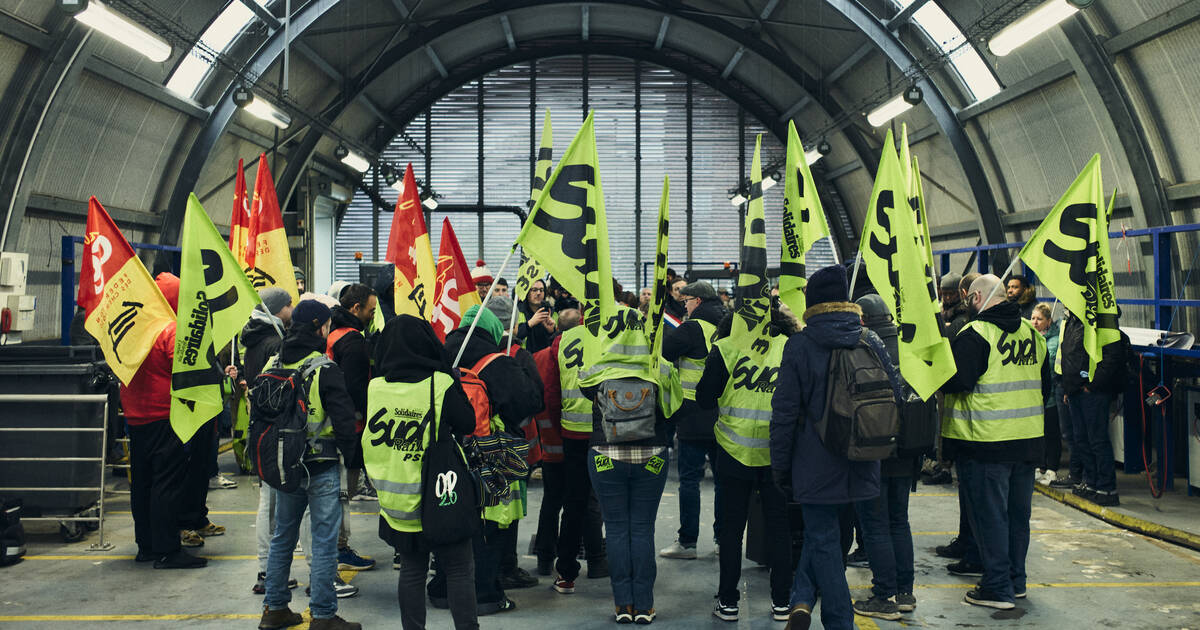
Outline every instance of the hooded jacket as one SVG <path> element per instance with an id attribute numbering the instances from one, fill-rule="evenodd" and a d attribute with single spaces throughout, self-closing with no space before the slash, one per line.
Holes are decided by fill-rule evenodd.
<path id="1" fill-rule="evenodd" d="M 953 339 L 964 326 L 971 320 L 964 300 L 960 299 L 948 309 L 944 309 L 941 313 L 943 324 L 943 329 L 946 337 Z"/>
<path id="2" fill-rule="evenodd" d="M 1036 291 L 1031 285 L 1025 288 L 1014 302 L 1018 305 L 1019 311 L 1022 318 L 1027 319 L 1031 318 L 1033 310 L 1037 303 L 1036 296 Z"/>
<path id="3" fill-rule="evenodd" d="M 350 332 L 344 334 L 328 349 L 331 353 L 331 359 L 337 363 L 343 372 L 347 388 L 360 420 L 367 416 L 367 387 L 371 377 L 368 345 L 363 334 L 363 323 L 347 309 L 339 305 L 331 308 L 331 332 L 341 328 L 350 328 Z"/>
<path id="4" fill-rule="evenodd" d="M 1103 346 L 1101 360 L 1097 365 L 1094 374 L 1089 374 L 1090 364 L 1089 357 L 1083 345 L 1083 329 L 1082 322 L 1072 314 L 1068 313 L 1059 341 L 1058 352 L 1062 354 L 1061 359 L 1062 383 L 1066 394 L 1071 395 L 1080 392 L 1086 386 L 1091 392 L 1116 393 L 1122 392 L 1127 384 L 1124 380 L 1125 368 L 1120 364 L 1124 359 L 1124 348 L 1128 338 L 1122 331 L 1121 339 Z"/>
<path id="5" fill-rule="evenodd" d="M 987 462 L 1002 463 L 1039 463 L 1043 455 L 1043 437 L 993 442 L 974 442 L 943 437 L 944 457 L 949 460 L 969 458 Z M 988 368 L 991 346 L 980 334 L 970 328 L 965 328 L 952 340 L 951 345 L 957 371 L 940 389 L 943 393 L 963 393 L 971 391 Z M 994 324 L 1007 333 L 1015 333 L 1020 329 L 1022 320 L 1018 303 L 1006 301 L 986 309 L 977 316 L 977 320 Z M 1051 362 L 1045 361 L 1041 368 L 1043 401 L 1049 394 L 1051 374 Z"/>
<path id="6" fill-rule="evenodd" d="M 826 389 L 832 350 L 840 348 L 852 348 L 858 341 L 861 331 L 861 310 L 856 304 L 845 302 L 824 302 L 810 308 L 803 314 L 807 327 L 789 338 L 785 347 L 772 403 L 770 434 L 771 465 L 776 480 L 790 480 L 793 502 L 814 504 L 840 504 L 873 498 L 879 495 L 880 462 L 855 462 L 833 454 L 824 447 L 814 427 L 815 421 L 823 415 L 826 405 Z M 866 339 L 889 375 L 894 390 L 898 390 L 898 378 L 881 340 L 868 329 Z"/>
<path id="7" fill-rule="evenodd" d="M 488 395 L 494 409 L 504 424 L 506 431 L 515 435 L 522 435 L 521 426 L 525 419 L 532 417 L 543 409 L 542 390 L 537 386 L 538 380 L 535 367 L 531 374 L 527 367 L 511 357 L 501 356 L 492 361 L 478 374 L 488 390 Z M 471 321 L 478 315 L 480 322 L 468 341 L 459 365 L 469 369 L 490 353 L 505 355 L 505 348 L 498 345 L 502 334 L 502 325 L 493 313 L 476 305 L 469 309 L 460 322 L 460 327 L 447 335 L 444 350 L 444 356 L 447 364 L 452 364 L 464 342 Z"/>
<path id="8" fill-rule="evenodd" d="M 522 301 L 517 304 L 525 320 L 518 325 L 517 339 L 523 340 L 525 348 L 531 353 L 536 353 L 550 345 L 555 333 L 548 330 L 541 324 L 530 326 L 528 323 L 536 313 L 532 304 L 526 301 Z M 550 309 L 551 305 L 544 300 L 538 307 L 539 309 L 543 307 Z"/>
<path id="9" fill-rule="evenodd" d="M 710 349 L 706 343 L 701 327 L 696 320 L 702 320 L 717 327 L 726 313 L 718 298 L 702 301 L 683 324 L 672 330 L 666 330 L 663 341 L 662 354 L 663 358 L 672 363 L 681 358 L 705 359 L 709 354 Z M 676 425 L 676 435 L 682 440 L 715 442 L 713 428 L 717 420 L 718 413 L 716 408 L 703 408 L 697 405 L 696 401 L 685 399 L 671 419 Z"/>
<path id="10" fill-rule="evenodd" d="M 148 354 L 128 385 L 122 384 L 120 388 L 121 401 L 127 423 L 131 425 L 143 425 L 170 418 L 170 392 L 175 340 L 176 322 L 171 320 L 154 341 Z M 160 273 L 155 279 L 156 284 L 167 300 L 173 311 L 178 311 L 179 278 L 169 273 Z"/>
<path id="11" fill-rule="evenodd" d="M 354 405 L 346 389 L 344 375 L 340 367 L 335 364 L 319 367 L 319 393 L 323 410 L 330 421 L 338 448 L 345 461 L 353 462 L 357 455 L 358 436 L 356 432 L 356 418 Z M 284 364 L 299 362 L 313 352 L 324 354 L 326 347 L 326 340 L 313 327 L 311 323 L 293 322 L 280 346 L 279 359 Z M 338 462 L 314 462 L 306 464 L 311 474 L 322 472 Z"/>
<path id="12" fill-rule="evenodd" d="M 241 343 L 244 348 L 242 377 L 251 387 L 254 380 L 262 371 L 268 359 L 278 353 L 282 338 L 281 334 L 285 328 L 282 321 L 278 317 L 266 313 L 260 308 L 256 308 L 251 313 L 249 321 L 243 329 L 240 338 Z"/>

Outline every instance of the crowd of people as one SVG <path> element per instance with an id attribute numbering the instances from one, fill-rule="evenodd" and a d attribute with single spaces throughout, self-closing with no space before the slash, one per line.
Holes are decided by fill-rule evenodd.
<path id="1" fill-rule="evenodd" d="M 294 304 L 286 291 L 270 288 L 240 335 L 237 357 L 227 358 L 230 400 L 236 402 L 264 371 L 294 370 L 305 383 L 308 445 L 302 459 L 306 477 L 294 491 L 261 485 L 257 518 L 259 573 L 252 592 L 265 596 L 259 629 L 285 628 L 303 621 L 289 606 L 296 583 L 293 556 L 302 544 L 309 570 L 309 606 L 314 630 L 360 628 L 338 616 L 338 600 L 358 591 L 338 578 L 338 570 L 369 570 L 376 564 L 350 547 L 349 499 L 379 501 L 378 536 L 393 548 L 402 627 L 426 628 L 426 602 L 449 610 L 456 628 L 479 628 L 479 617 L 517 608 L 509 594 L 551 576 L 550 589 L 569 597 L 581 576 L 610 579 L 615 623 L 651 624 L 657 616 L 654 600 L 657 556 L 671 561 L 695 559 L 710 542 L 721 567 L 713 615 L 722 621 L 738 621 L 743 537 L 756 509 L 765 534 L 772 618 L 792 629 L 808 628 L 818 598 L 823 628 L 851 629 L 855 614 L 897 621 L 917 606 L 908 500 L 922 471 L 958 478 L 959 536 L 936 552 L 954 561 L 946 570 L 980 580 L 963 595 L 969 604 L 1007 610 L 1026 594 L 1031 499 L 1035 482 L 1068 489 L 1101 505 L 1117 505 L 1112 449 L 1107 436 L 1108 405 L 1127 377 L 1114 343 L 1091 374 L 1079 321 L 1070 315 L 1057 322 L 1025 278 L 949 274 L 940 280 L 942 332 L 950 339 L 957 371 L 928 402 L 917 398 L 898 370 L 897 328 L 882 298 L 861 286 L 851 302 L 848 270 L 839 264 L 819 270 L 807 280 L 805 313 L 793 313 L 773 297 L 766 337 L 750 345 L 732 335 L 734 317 L 729 292 L 669 273 L 660 356 L 678 369 L 683 401 L 669 418 L 656 400 L 670 395 L 647 368 L 650 289 L 614 292 L 624 324 L 604 345 L 590 344 L 579 303 L 555 282 L 534 281 L 526 298 L 517 301 L 481 262 L 471 274 L 484 305 L 472 307 L 443 342 L 423 318 L 393 314 L 390 278 L 374 288 L 344 281 Z M 182 444 L 168 425 L 174 324 L 163 332 L 122 398 L 131 451 L 137 560 L 161 569 L 202 568 L 206 561 L 181 549 L 224 531 L 206 518 L 205 495 L 215 464 L 216 428 L 202 428 L 191 442 Z M 901 423 L 920 413 L 941 418 L 936 446 L 918 454 L 901 450 L 881 461 L 858 461 L 824 443 L 821 422 L 833 397 L 831 362 L 852 350 L 880 369 Z M 423 459 L 446 434 L 468 455 L 490 442 L 521 444 L 503 495 L 457 541 L 428 535 L 421 523 L 430 516 Z M 656 551 L 653 539 L 672 458 L 677 465 L 679 527 L 672 545 Z M 855 601 L 844 574 L 855 539 L 872 573 L 871 591 Z M 537 577 L 517 564 L 520 520 L 535 519 L 533 542 Z M 712 531 L 702 522 L 701 482 L 709 470 L 715 483 Z M 162 273 L 156 280 L 173 307 L 178 301 L 178 278 Z M 528 482 L 541 478 L 539 514 L 528 514 Z M 438 479 L 439 498 L 454 495 L 455 482 Z M 1059 476 L 1063 439 L 1070 454 L 1068 474 Z M 387 324 L 374 331 L 377 308 Z"/>

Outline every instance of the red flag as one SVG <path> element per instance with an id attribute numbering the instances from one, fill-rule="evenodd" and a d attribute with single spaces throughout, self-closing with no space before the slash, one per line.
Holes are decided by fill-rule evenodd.
<path id="1" fill-rule="evenodd" d="M 295 305 L 299 301 L 298 292 L 287 239 L 272 177 L 264 154 L 260 155 L 251 210 L 251 218 L 246 265 L 247 274 L 256 290 L 266 287 L 277 287 L 289 292 Z"/>
<path id="2" fill-rule="evenodd" d="M 86 311 L 85 328 L 99 343 L 109 366 L 122 382 L 128 384 L 137 371 L 155 340 L 164 327 L 175 319 L 174 312 L 127 241 L 94 195 L 89 200 L 89 206 L 77 299 L 77 303 Z"/>
<path id="3" fill-rule="evenodd" d="M 386 260 L 396 265 L 394 296 L 396 314 L 408 314 L 428 320 L 432 317 L 433 306 L 429 299 L 433 290 L 436 266 L 432 256 L 430 241 L 411 163 L 406 168 L 402 189 L 395 208 L 388 241 Z"/>
<path id="4" fill-rule="evenodd" d="M 249 266 L 247 258 L 252 257 L 249 253 L 251 214 L 244 172 L 243 160 L 239 159 L 236 176 L 234 200 L 231 217 L 230 226 L 229 246 L 235 258 L 243 269 Z"/>
<path id="5" fill-rule="evenodd" d="M 444 219 L 436 271 L 436 286 L 435 293 L 437 300 L 434 306 L 434 314 L 431 322 L 436 334 L 444 341 L 447 334 L 458 327 L 461 317 L 472 305 L 479 304 L 480 300 L 451 224 L 448 218 Z"/>

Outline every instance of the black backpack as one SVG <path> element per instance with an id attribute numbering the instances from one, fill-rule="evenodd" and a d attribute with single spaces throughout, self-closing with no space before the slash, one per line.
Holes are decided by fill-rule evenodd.
<path id="1" fill-rule="evenodd" d="M 293 492 L 298 489 L 303 475 L 303 458 L 308 449 L 307 426 L 309 390 L 315 370 L 332 363 L 327 357 L 321 356 L 307 360 L 296 369 L 280 368 L 277 361 L 257 376 L 250 392 L 250 414 L 248 450 L 254 471 L 265 484 L 282 491 Z"/>
<path id="2" fill-rule="evenodd" d="M 852 461 L 877 461 L 889 458 L 895 453 L 900 427 L 899 412 L 891 384 L 883 364 L 866 340 L 868 332 L 864 328 L 854 348 L 837 348 L 831 352 L 824 413 L 814 426 L 825 448 L 834 454 Z"/>
<path id="3" fill-rule="evenodd" d="M 22 502 L 18 499 L 6 500 L 0 498 L 0 567 L 12 565 L 20 561 L 26 553 L 25 536 L 20 517 Z"/>
<path id="4" fill-rule="evenodd" d="M 922 401 L 910 388 L 904 387 L 907 397 L 900 407 L 900 430 L 898 435 L 896 456 L 901 458 L 918 457 L 933 452 L 936 441 L 936 437 L 940 429 L 940 417 L 938 411 L 937 399 L 931 395 L 930 400 Z"/>

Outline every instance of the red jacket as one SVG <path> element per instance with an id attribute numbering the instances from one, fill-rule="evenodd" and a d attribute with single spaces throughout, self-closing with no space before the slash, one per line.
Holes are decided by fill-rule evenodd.
<path id="1" fill-rule="evenodd" d="M 176 322 L 171 321 L 163 330 L 155 341 L 142 364 L 128 386 L 123 384 L 120 389 L 121 399 L 127 423 L 131 425 L 144 425 L 155 421 L 166 420 L 170 415 L 170 394 L 176 327 Z"/>
<path id="2" fill-rule="evenodd" d="M 543 392 L 545 408 L 542 412 L 534 416 L 539 432 L 544 462 L 558 463 L 563 461 L 561 426 L 561 389 L 559 377 L 558 356 L 560 335 L 555 337 L 551 345 L 537 352 L 533 356 L 543 383 Z"/>

